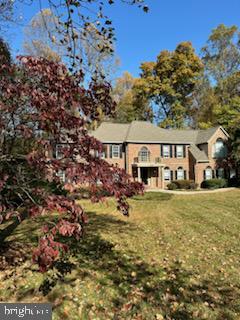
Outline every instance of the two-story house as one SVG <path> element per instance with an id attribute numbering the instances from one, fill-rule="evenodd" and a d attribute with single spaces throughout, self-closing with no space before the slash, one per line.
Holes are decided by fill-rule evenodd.
<path id="1" fill-rule="evenodd" d="M 104 151 L 101 156 L 107 160 L 110 164 L 115 164 L 124 169 L 132 176 L 133 180 L 142 182 L 147 186 L 154 188 L 166 188 L 167 184 L 172 180 L 189 179 L 193 180 L 200 185 L 203 180 L 208 179 L 221 177 L 228 178 L 235 176 L 235 169 L 221 165 L 227 154 L 227 141 L 229 137 L 228 133 L 220 126 L 204 130 L 184 130 L 166 129 L 160 128 L 151 123 L 142 121 L 133 121 L 132 123 L 126 124 L 104 122 L 91 134 L 96 138 L 102 142 L 104 146 Z"/>

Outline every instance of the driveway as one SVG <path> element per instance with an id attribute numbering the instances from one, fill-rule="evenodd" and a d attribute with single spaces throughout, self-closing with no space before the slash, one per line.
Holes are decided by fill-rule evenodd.
<path id="1" fill-rule="evenodd" d="M 231 188 L 223 188 L 211 190 L 205 190 L 187 191 L 183 191 L 179 190 L 179 191 L 174 190 L 158 189 L 147 189 L 144 191 L 149 192 L 157 192 L 173 194 L 180 195 L 195 195 L 200 194 L 215 193 L 226 192 L 234 190 L 239 188 L 229 187 Z"/>

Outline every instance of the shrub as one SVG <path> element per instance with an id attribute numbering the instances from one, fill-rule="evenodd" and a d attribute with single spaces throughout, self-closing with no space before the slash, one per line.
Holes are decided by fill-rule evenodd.
<path id="1" fill-rule="evenodd" d="M 236 178 L 238 177 L 232 177 L 234 178 L 230 178 L 228 181 L 228 186 L 231 187 L 240 187 L 240 179 Z"/>
<path id="2" fill-rule="evenodd" d="M 196 183 L 192 180 L 176 180 L 171 183 L 175 184 L 177 187 L 177 189 L 197 189 L 198 185 L 197 183 Z"/>
<path id="3" fill-rule="evenodd" d="M 168 189 L 170 190 L 174 190 L 178 189 L 178 187 L 175 183 L 171 182 L 173 183 L 169 183 L 167 186 Z"/>
<path id="4" fill-rule="evenodd" d="M 201 188 L 211 189 L 215 189 L 227 187 L 227 180 L 223 179 L 210 179 L 208 180 L 204 180 L 201 185 Z"/>

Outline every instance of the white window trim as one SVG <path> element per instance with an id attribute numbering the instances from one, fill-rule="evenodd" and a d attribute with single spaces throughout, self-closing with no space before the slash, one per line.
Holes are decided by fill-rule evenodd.
<path id="1" fill-rule="evenodd" d="M 63 154 L 59 149 L 63 148 L 62 147 L 62 145 L 60 144 L 56 144 L 56 146 L 55 155 L 56 159 L 62 159 L 63 158 Z M 62 154 L 61 155 L 61 156 L 58 155 Z"/>
<path id="2" fill-rule="evenodd" d="M 66 181 L 66 176 L 65 171 L 61 170 L 59 170 L 56 174 L 59 178 L 62 183 L 65 183 Z"/>
<path id="3" fill-rule="evenodd" d="M 213 175 L 212 173 L 212 169 L 210 168 L 206 168 L 205 171 L 205 180 L 208 180 L 212 179 Z M 210 172 L 209 176 L 208 174 L 207 176 L 207 172 Z"/>
<path id="4" fill-rule="evenodd" d="M 182 168 L 183 169 L 179 169 L 181 168 L 177 169 L 177 180 L 184 180 L 184 169 Z M 179 177 L 179 173 L 181 173 L 181 177 Z"/>
<path id="5" fill-rule="evenodd" d="M 212 157 L 216 159 L 221 158 L 225 158 L 227 155 L 227 150 L 226 145 L 224 141 L 225 140 L 219 139 L 218 138 L 214 144 L 213 143 L 212 150 Z M 221 147 L 219 148 L 218 149 L 220 150 L 217 150 L 217 147 L 218 143 L 221 143 Z"/>
<path id="6" fill-rule="evenodd" d="M 120 146 L 118 145 L 112 145 L 112 158 L 115 159 L 119 159 L 120 157 Z M 117 149 L 118 156 L 114 156 L 114 153 Z M 115 150 L 114 152 L 114 148 L 118 148 Z"/>
<path id="7" fill-rule="evenodd" d="M 171 181 L 171 170 L 169 169 L 164 169 L 164 181 Z M 165 173 L 168 173 L 168 177 L 170 178 L 166 179 Z"/>
<path id="8" fill-rule="evenodd" d="M 170 145 L 163 145 L 163 158 L 170 158 Z M 165 154 L 166 151 L 166 156 Z"/>
<path id="9" fill-rule="evenodd" d="M 184 154 L 183 145 L 177 145 L 176 148 L 176 157 L 179 158 L 183 158 L 184 156 Z M 178 153 L 178 149 L 181 148 L 181 154 L 179 157 Z"/>

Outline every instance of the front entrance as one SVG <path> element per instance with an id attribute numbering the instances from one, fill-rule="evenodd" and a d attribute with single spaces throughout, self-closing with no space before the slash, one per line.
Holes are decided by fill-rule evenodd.
<path id="1" fill-rule="evenodd" d="M 146 185 L 150 184 L 149 183 L 148 180 L 149 182 L 149 168 L 143 167 L 141 169 L 141 178 L 142 182 Z"/>

